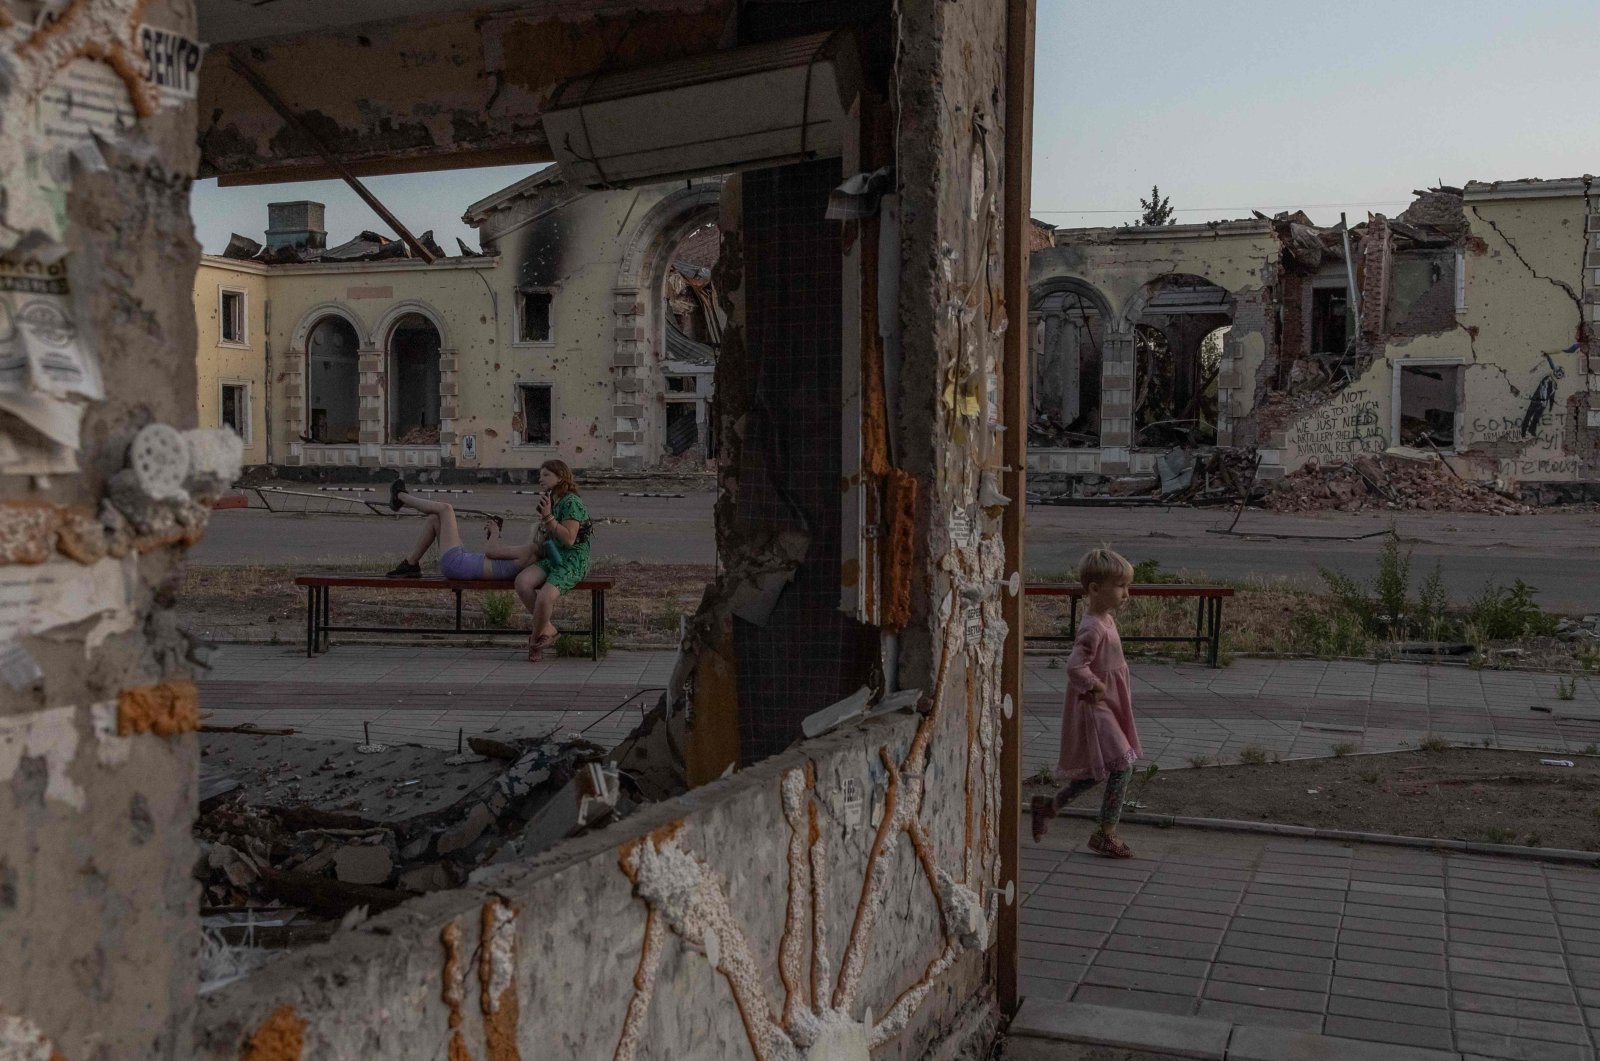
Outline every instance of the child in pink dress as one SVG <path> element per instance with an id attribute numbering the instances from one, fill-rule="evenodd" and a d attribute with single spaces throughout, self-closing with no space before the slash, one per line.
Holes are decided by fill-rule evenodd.
<path id="1" fill-rule="evenodd" d="M 1134 573 L 1132 565 L 1119 554 L 1104 548 L 1090 551 L 1080 562 L 1079 580 L 1085 591 L 1085 610 L 1067 666 L 1068 686 L 1063 713 L 1057 779 L 1063 786 L 1053 797 L 1037 796 L 1032 801 L 1032 835 L 1037 843 L 1045 834 L 1050 819 L 1075 797 L 1104 781 L 1105 788 L 1098 828 L 1088 841 L 1089 848 L 1106 857 L 1130 858 L 1134 852 L 1115 835 L 1132 767 L 1142 753 L 1132 713 L 1130 681 L 1114 613 L 1127 600 Z"/>

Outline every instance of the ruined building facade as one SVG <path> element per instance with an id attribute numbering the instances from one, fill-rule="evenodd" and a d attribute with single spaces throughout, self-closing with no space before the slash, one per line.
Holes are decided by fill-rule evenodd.
<path id="1" fill-rule="evenodd" d="M 1600 410 L 1594 407 L 1593 335 L 1600 306 L 1600 210 L 1585 179 L 1485 182 L 1423 192 L 1395 219 L 1375 214 L 1346 232 L 1313 226 L 1304 215 L 1153 228 L 1056 230 L 1052 245 L 1031 255 L 1030 312 L 1033 375 L 1029 464 L 1043 489 L 1066 489 L 1108 477 L 1151 476 L 1162 452 L 1218 446 L 1256 450 L 1261 479 L 1400 447 L 1442 456 L 1461 476 L 1552 499 L 1583 496 L 1600 478 Z"/>
<path id="2" fill-rule="evenodd" d="M 320 203 L 276 203 L 270 209 L 265 247 L 237 236 L 228 256 L 204 256 L 195 284 L 199 418 L 203 426 L 231 427 L 245 440 L 245 462 L 309 476 L 395 467 L 422 475 L 502 473 L 521 480 L 554 456 L 580 469 L 704 468 L 716 449 L 711 417 L 712 381 L 722 322 L 711 274 L 721 245 L 716 219 L 723 181 L 713 178 L 619 191 L 592 191 L 570 185 L 553 165 L 467 208 L 464 219 L 479 230 L 482 251 L 448 255 L 434 244 L 435 261 L 415 257 L 404 242 L 370 232 L 328 249 Z"/>

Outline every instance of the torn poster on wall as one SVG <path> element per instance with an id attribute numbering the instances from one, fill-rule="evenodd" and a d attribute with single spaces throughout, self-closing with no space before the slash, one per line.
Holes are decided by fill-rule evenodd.
<path id="1" fill-rule="evenodd" d="M 0 254 L 54 260 L 64 253 L 65 207 L 73 156 L 91 166 L 102 164 L 96 142 L 121 139 L 143 118 L 162 108 L 178 106 L 196 97 L 203 46 L 177 33 L 140 23 L 141 0 L 76 0 L 71 5 L 37 4 L 37 18 L 16 17 L 0 27 L 0 100 L 5 103 L 7 120 L 0 124 L 0 172 L 7 174 L 7 195 L 0 202 Z"/>
<path id="2" fill-rule="evenodd" d="M 64 263 L 0 262 L 0 413 L 0 472 L 17 474 L 50 474 L 77 470 L 80 425 L 88 402 L 103 400 L 104 392 L 99 368 L 75 320 Z"/>

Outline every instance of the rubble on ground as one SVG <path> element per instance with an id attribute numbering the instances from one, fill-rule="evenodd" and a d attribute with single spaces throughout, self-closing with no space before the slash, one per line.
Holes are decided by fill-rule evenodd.
<path id="1" fill-rule="evenodd" d="M 397 745 L 372 754 L 358 754 L 355 742 L 239 733 L 205 734 L 201 812 L 193 831 L 200 851 L 194 873 L 201 883 L 207 928 L 260 944 L 283 944 L 327 937 L 354 908 L 382 911 L 418 894 L 460 886 L 478 866 L 534 855 L 565 838 L 627 815 L 642 797 L 631 781 L 624 796 L 623 779 L 603 748 L 579 737 L 471 741 L 472 754 Z"/>
<path id="2" fill-rule="evenodd" d="M 1564 618 L 1559 621 L 1556 630 L 1556 637 L 1563 641 L 1574 642 L 1600 642 L 1600 615 L 1588 615 L 1580 618 Z"/>
<path id="3" fill-rule="evenodd" d="M 1371 509 L 1442 511 L 1506 515 L 1532 514 L 1532 508 L 1487 487 L 1461 479 L 1439 459 L 1417 460 L 1386 455 L 1364 455 L 1351 461 L 1332 464 L 1307 463 L 1303 468 L 1275 482 L 1264 496 L 1264 507 L 1276 512 L 1353 511 Z"/>

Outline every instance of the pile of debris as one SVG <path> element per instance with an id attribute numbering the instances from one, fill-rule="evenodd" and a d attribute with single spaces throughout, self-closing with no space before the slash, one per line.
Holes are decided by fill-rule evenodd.
<path id="1" fill-rule="evenodd" d="M 1323 465 L 1313 461 L 1275 483 L 1264 499 L 1265 508 L 1278 512 L 1353 511 L 1372 509 L 1442 511 L 1504 515 L 1530 515 L 1534 509 L 1491 489 L 1462 479 L 1440 459 L 1417 460 L 1386 455 L 1357 457 L 1354 461 Z"/>
<path id="2" fill-rule="evenodd" d="M 206 926 L 225 935 L 249 933 L 254 944 L 289 943 L 327 937 L 352 909 L 385 910 L 417 894 L 460 886 L 476 867 L 530 856 L 568 837 L 624 816 L 643 798 L 632 786 L 623 794 L 623 777 L 602 748 L 578 737 L 501 741 L 472 738 L 470 754 L 323 740 L 285 740 L 249 734 L 208 735 L 202 778 L 201 814 L 194 829 L 201 855 L 194 870 L 202 885 Z"/>
<path id="3" fill-rule="evenodd" d="M 1574 642 L 1584 642 L 1590 644 L 1600 642 L 1600 615 L 1588 615 L 1577 619 L 1571 618 L 1561 618 L 1556 629 L 1556 637 L 1563 641 Z"/>
<path id="4" fill-rule="evenodd" d="M 1167 502 L 1201 505 L 1236 502 L 1245 497 L 1258 498 L 1264 493 L 1256 481 L 1258 458 L 1254 451 L 1220 447 L 1200 454 L 1181 448 L 1171 450 L 1156 458 L 1156 470 L 1159 478 L 1158 495 Z"/>

